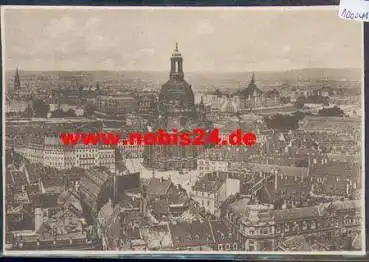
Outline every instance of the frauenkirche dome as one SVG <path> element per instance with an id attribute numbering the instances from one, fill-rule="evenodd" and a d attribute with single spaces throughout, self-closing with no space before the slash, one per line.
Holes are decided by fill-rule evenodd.
<path id="1" fill-rule="evenodd" d="M 178 44 L 176 44 L 176 47 L 171 57 L 171 64 L 170 77 L 168 81 L 164 84 L 163 84 L 159 95 L 159 99 L 160 109 L 167 114 L 171 115 L 182 114 L 195 114 L 195 109 L 194 94 L 191 86 L 184 80 L 183 65 L 183 58 L 181 54 L 178 49 Z"/>

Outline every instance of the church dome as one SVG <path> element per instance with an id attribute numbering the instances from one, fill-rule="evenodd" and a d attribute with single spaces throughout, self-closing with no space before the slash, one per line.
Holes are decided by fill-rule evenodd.
<path id="1" fill-rule="evenodd" d="M 183 65 L 183 59 L 181 54 L 178 49 L 178 44 L 176 44 L 176 47 L 171 57 L 171 61 L 170 78 L 164 85 L 163 83 L 159 96 L 159 103 L 162 110 L 170 114 L 176 112 L 195 112 L 195 103 L 194 94 L 191 86 L 184 80 Z"/>
<path id="2" fill-rule="evenodd" d="M 160 101 L 164 101 L 168 103 L 175 104 L 180 104 L 187 105 L 193 107 L 194 105 L 194 95 L 193 91 L 191 87 L 185 80 L 181 81 L 169 79 L 165 84 L 163 84 L 160 92 L 159 99 Z"/>

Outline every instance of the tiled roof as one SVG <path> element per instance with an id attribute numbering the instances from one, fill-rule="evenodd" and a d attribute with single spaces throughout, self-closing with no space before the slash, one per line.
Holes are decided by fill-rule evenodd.
<path id="1" fill-rule="evenodd" d="M 59 194 L 42 193 L 40 194 L 35 194 L 30 196 L 32 204 L 32 205 L 36 207 L 47 208 L 57 207 L 58 206 L 58 202 Z"/>
<path id="2" fill-rule="evenodd" d="M 175 224 L 170 224 L 170 228 L 173 244 L 176 246 L 196 246 L 209 244 L 214 242 L 214 241 L 210 225 L 208 221 L 204 222 L 200 221 L 192 221 L 191 223 L 187 222 L 178 222 Z"/>
<path id="3" fill-rule="evenodd" d="M 283 246 L 289 251 L 313 251 L 313 249 L 309 243 L 305 238 L 304 236 L 300 235 L 299 236 L 295 236 L 287 238 L 284 242 L 283 240 Z"/>
<path id="4" fill-rule="evenodd" d="M 28 184 L 27 178 L 23 172 L 16 170 L 10 170 L 9 174 L 12 182 L 13 182 L 15 186 L 19 187 Z"/>
<path id="5" fill-rule="evenodd" d="M 247 205 L 249 204 L 250 200 L 246 198 L 242 199 L 241 199 L 237 201 L 236 201 L 230 205 L 231 210 L 241 216 L 247 216 L 249 212 Z"/>
<path id="6" fill-rule="evenodd" d="M 308 168 L 299 167 L 287 166 L 272 165 L 262 164 L 250 163 L 246 165 L 255 172 L 258 172 L 271 173 L 273 169 L 278 171 L 278 175 L 290 176 L 305 177 L 309 175 L 308 172 Z"/>
<path id="7" fill-rule="evenodd" d="M 60 171 L 54 168 L 48 167 L 44 167 L 46 168 L 42 168 L 40 176 L 41 176 L 41 180 L 43 185 L 45 188 L 52 187 L 63 187 L 64 185 L 63 172 Z"/>
<path id="8" fill-rule="evenodd" d="M 230 229 L 221 221 L 210 221 L 211 228 L 214 236 L 215 242 L 219 243 L 226 242 L 231 242 L 235 241 L 236 237 L 236 236 L 232 234 Z"/>
<path id="9" fill-rule="evenodd" d="M 97 212 L 97 203 L 101 188 L 108 180 L 112 178 L 112 174 L 110 172 L 107 168 L 100 167 L 96 167 L 86 171 L 86 175 L 81 178 L 80 187 L 80 192 L 82 199 L 82 201 L 86 203 L 94 212 Z"/>
<path id="10" fill-rule="evenodd" d="M 147 186 L 147 194 L 152 195 L 165 195 L 167 194 L 170 187 L 173 184 L 171 180 L 169 179 L 164 179 L 160 178 L 152 177 L 148 183 Z"/>
<path id="11" fill-rule="evenodd" d="M 274 217 L 276 221 L 293 220 L 302 218 L 306 218 L 314 216 L 316 209 L 316 207 L 304 207 L 302 208 L 295 208 L 280 210 L 276 210 L 274 213 Z"/>
<path id="12" fill-rule="evenodd" d="M 342 162 L 331 162 L 324 165 L 314 166 L 310 169 L 310 172 L 311 176 L 319 176 L 324 177 L 329 176 L 350 177 L 356 177 L 360 175 L 360 165 L 356 163 Z"/>
<path id="13" fill-rule="evenodd" d="M 242 90 L 239 91 L 234 95 L 239 96 L 245 96 L 243 97 L 253 96 L 254 94 L 259 95 L 264 93 L 256 86 L 256 84 L 252 81 L 251 81 L 248 86 L 248 87 Z"/>
<path id="14" fill-rule="evenodd" d="M 151 201 L 151 205 L 152 211 L 153 213 L 159 216 L 163 214 L 164 215 L 168 214 L 169 212 L 169 206 L 168 199 L 166 198 L 164 199 L 158 199 L 160 200 L 155 199 Z"/>
<path id="15" fill-rule="evenodd" d="M 276 221 L 291 220 L 296 220 L 301 218 L 305 218 L 317 216 L 325 216 L 326 212 L 330 212 L 330 210 L 339 210 L 360 209 L 360 200 L 352 200 L 350 201 L 338 201 L 320 204 L 321 205 L 307 207 L 278 210 L 274 210 L 274 217 Z"/>
<path id="16" fill-rule="evenodd" d="M 212 193 L 217 192 L 224 183 L 226 178 L 226 173 L 222 172 L 213 172 L 205 175 L 200 179 L 192 186 L 192 190 L 194 191 L 207 192 Z"/>
<path id="17" fill-rule="evenodd" d="M 32 183 L 37 183 L 40 178 L 40 174 L 39 170 L 42 169 L 42 165 L 38 164 L 36 164 L 26 163 L 25 166 L 26 170 L 28 171 L 29 181 L 32 185 Z"/>
<path id="18" fill-rule="evenodd" d="M 151 249 L 156 249 L 168 247 L 172 247 L 172 240 L 171 235 L 168 224 L 160 224 L 158 225 L 154 225 L 149 227 L 145 227 L 140 229 L 142 235 L 148 244 L 148 248 Z"/>
<path id="19" fill-rule="evenodd" d="M 279 95 L 279 93 L 275 88 L 271 90 L 270 90 L 265 93 L 267 97 L 273 97 Z"/>

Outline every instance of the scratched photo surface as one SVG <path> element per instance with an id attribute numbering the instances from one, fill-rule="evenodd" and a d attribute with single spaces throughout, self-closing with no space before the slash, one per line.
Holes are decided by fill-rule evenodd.
<path id="1" fill-rule="evenodd" d="M 3 7 L 1 16 L 4 80 L 3 84 L 4 148 L 4 245 L 6 254 L 42 254 L 46 253 L 87 254 L 118 252 L 177 252 L 253 254 L 273 252 L 311 254 L 331 253 L 360 254 L 364 253 L 363 142 L 363 27 L 361 23 L 346 21 L 337 16 L 338 7 L 299 8 L 97 8 Z M 256 134 L 257 140 L 253 146 L 208 145 L 202 146 L 120 144 L 110 145 L 100 141 L 94 145 L 64 145 L 59 137 L 62 132 L 103 132 L 119 134 L 123 137 L 132 132 L 145 132 L 160 130 L 184 132 L 195 129 L 218 130 L 223 138 L 238 129 Z"/>

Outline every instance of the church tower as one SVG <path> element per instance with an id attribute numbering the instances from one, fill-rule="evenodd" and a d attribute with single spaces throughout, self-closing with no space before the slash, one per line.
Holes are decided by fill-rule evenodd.
<path id="1" fill-rule="evenodd" d="M 14 81 L 14 92 L 17 93 L 19 92 L 21 87 L 20 82 L 19 71 L 18 66 L 16 69 Z"/>
<path id="2" fill-rule="evenodd" d="M 183 63 L 183 58 L 178 48 L 178 43 L 176 43 L 176 46 L 173 53 L 171 57 L 171 62 L 170 79 L 173 80 L 184 80 Z"/>
<path id="3" fill-rule="evenodd" d="M 183 58 L 181 53 L 179 51 L 178 44 L 177 42 L 175 48 L 170 58 L 170 69 L 169 80 L 162 85 L 159 96 L 159 108 L 160 112 L 167 115 L 176 116 L 184 115 L 189 116 L 194 118 L 196 116 L 195 107 L 194 94 L 191 86 L 186 82 L 184 78 L 183 63 Z"/>

